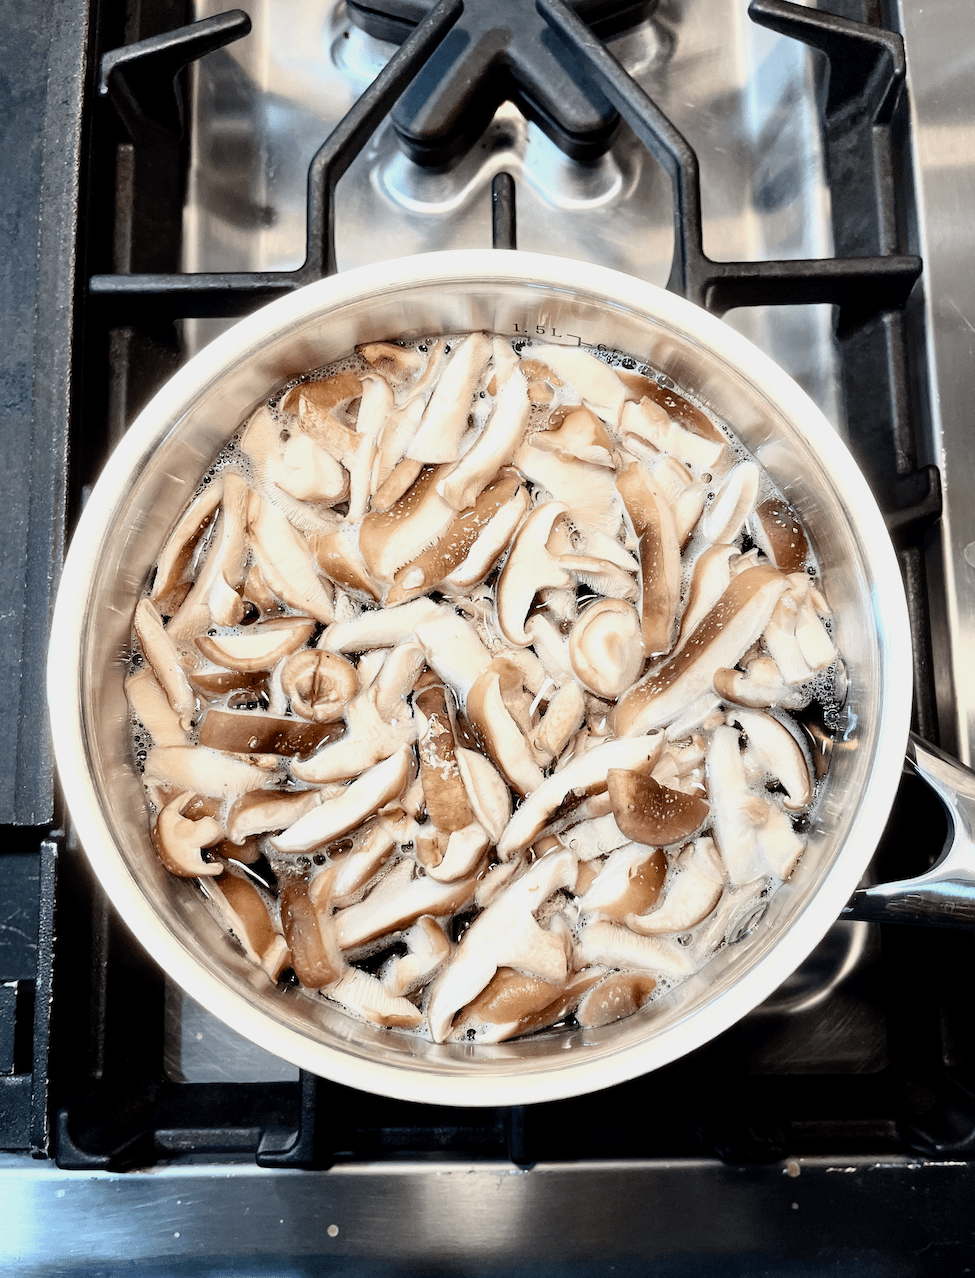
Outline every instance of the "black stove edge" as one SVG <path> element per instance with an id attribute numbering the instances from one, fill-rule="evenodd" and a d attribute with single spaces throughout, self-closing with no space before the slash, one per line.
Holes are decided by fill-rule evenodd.
<path id="1" fill-rule="evenodd" d="M 508 1163 L 422 1162 L 380 1168 L 364 1164 L 327 1172 L 273 1172 L 239 1164 L 156 1169 L 150 1173 L 74 1175 L 36 1164 L 25 1171 L 16 1159 L 0 1155 L 0 1196 L 8 1223 L 0 1233 L 0 1268 L 20 1277 L 141 1274 L 144 1278 L 209 1278 L 230 1273 L 298 1278 L 340 1273 L 346 1278 L 455 1275 L 548 1278 L 618 1274 L 689 1278 L 768 1274 L 807 1278 L 852 1271 L 862 1278 L 903 1278 L 935 1271 L 962 1273 L 975 1248 L 973 1221 L 956 1210 L 957 1195 L 975 1192 L 975 1166 L 954 1162 L 804 1159 L 762 1167 L 734 1168 L 713 1161 L 617 1161 L 519 1170 Z"/>
<path id="2" fill-rule="evenodd" d="M 72 387 L 72 346 L 63 338 L 72 328 L 75 300 L 82 106 L 86 64 L 88 4 L 81 0 L 25 6 L 1 0 L 0 27 L 4 33 L 3 217 L 0 228 L 0 330 L 4 335 L 0 364 L 3 412 L 0 422 L 0 548 L 0 704 L 4 707 L 6 727 L 0 735 L 0 825 L 41 826 L 52 821 L 54 809 L 53 759 L 46 723 L 45 674 L 48 625 L 64 546 L 68 433 Z"/>

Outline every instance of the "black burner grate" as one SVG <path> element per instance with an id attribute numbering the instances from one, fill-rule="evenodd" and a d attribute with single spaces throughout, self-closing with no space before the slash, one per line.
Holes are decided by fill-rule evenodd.
<path id="1" fill-rule="evenodd" d="M 585 63 L 556 35 L 542 13 L 522 0 L 466 0 L 464 11 L 399 101 L 391 117 L 402 148 L 416 163 L 433 168 L 445 166 L 479 139 L 503 101 L 511 101 L 568 155 L 579 161 L 595 160 L 609 148 L 620 118 L 595 81 L 587 75 Z M 372 35 L 400 43 L 434 6 L 432 0 L 394 0 L 366 5 L 353 0 L 348 9 L 354 22 Z M 630 0 L 570 0 L 569 6 L 601 37 L 643 20 L 654 4 L 635 4 Z"/>

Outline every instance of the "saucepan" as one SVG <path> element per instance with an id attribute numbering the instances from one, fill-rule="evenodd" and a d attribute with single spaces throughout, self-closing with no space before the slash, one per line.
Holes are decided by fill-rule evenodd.
<path id="1" fill-rule="evenodd" d="M 153 398 L 112 455 L 81 516 L 66 562 L 55 611 L 49 664 L 49 699 L 58 767 L 67 805 L 94 872 L 129 927 L 157 962 L 193 998 L 241 1034 L 306 1070 L 356 1087 L 404 1099 L 464 1105 L 531 1103 L 584 1093 L 651 1071 L 712 1039 L 761 1002 L 803 961 L 849 904 L 887 821 L 907 755 L 934 782 L 963 828 L 972 775 L 909 736 L 912 689 L 911 637 L 898 565 L 880 513 L 847 448 L 804 392 L 760 351 L 715 317 L 659 288 L 602 267 L 531 253 L 487 250 L 428 254 L 355 269 L 294 292 L 240 322 L 185 365 Z M 810 819 L 805 853 L 790 879 L 732 932 L 703 970 L 632 1016 L 597 1029 L 557 1029 L 504 1044 L 432 1043 L 353 1019 L 336 1005 L 277 984 L 248 960 L 211 915 L 195 882 L 170 876 L 153 850 L 123 684 L 135 610 L 160 547 L 215 456 L 251 411 L 289 377 L 339 358 L 362 342 L 474 330 L 529 336 L 556 344 L 605 346 L 645 360 L 732 426 L 800 516 L 818 560 L 849 684 L 833 738 L 828 771 Z M 926 911 L 938 921 L 973 913 L 958 841 L 946 863 L 915 884 L 868 890 L 861 911 Z"/>

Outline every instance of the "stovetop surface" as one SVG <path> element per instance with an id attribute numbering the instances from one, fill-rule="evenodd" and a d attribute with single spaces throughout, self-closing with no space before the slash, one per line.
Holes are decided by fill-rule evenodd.
<path id="1" fill-rule="evenodd" d="M 351 25 L 342 5 L 266 0 L 250 7 L 254 35 L 206 55 L 187 88 L 190 143 L 135 147 L 96 92 L 99 54 L 220 10 L 59 7 L 59 26 L 41 34 L 4 8 L 24 68 L 11 115 L 27 144 L 14 202 L 41 217 L 36 280 L 20 260 L 14 284 L 30 296 L 11 317 L 17 368 L 35 368 L 18 393 L 34 433 L 10 435 L 4 580 L 15 581 L 33 630 L 4 614 L 7 705 L 18 707 L 7 776 L 18 776 L 0 858 L 0 1198 L 0 1252 L 19 1273 L 208 1273 L 267 1273 L 598 1272 L 823 1274 L 856 1257 L 857 1273 L 961 1272 L 973 1253 L 969 1211 L 975 1120 L 970 935 L 842 923 L 769 1002 L 716 1042 L 654 1076 L 573 1101 L 513 1110 L 463 1111 L 386 1101 L 307 1077 L 236 1038 L 167 982 L 134 945 L 89 879 L 80 849 L 51 829 L 51 784 L 36 684 L 47 604 L 60 559 L 65 486 L 76 506 L 108 447 L 156 384 L 226 321 L 118 310 L 84 298 L 85 277 L 121 271 L 291 271 L 303 260 L 307 167 L 317 146 L 394 51 Z M 970 390 L 972 283 L 958 268 L 973 168 L 966 57 L 947 57 L 945 40 L 913 5 L 894 17 L 906 34 L 911 98 L 867 138 L 881 178 L 902 183 L 890 208 L 857 210 L 865 186 L 841 140 L 852 110 L 837 76 L 829 95 L 821 54 L 751 23 L 738 3 L 664 0 L 644 24 L 608 42 L 701 156 L 705 251 L 716 261 L 761 262 L 923 251 L 926 287 L 874 318 L 818 304 L 736 306 L 727 317 L 797 377 L 859 454 L 896 531 L 914 614 L 919 727 L 967 755 L 968 671 L 959 652 L 967 633 L 965 481 L 974 462 L 963 429 Z M 501 171 L 516 177 L 519 246 L 600 261 L 665 284 L 673 246 L 670 186 L 626 124 L 604 158 L 579 167 L 510 107 L 501 107 L 481 142 L 447 174 L 407 163 L 388 124 L 377 131 L 337 187 L 338 266 L 390 257 L 389 220 L 398 226 L 395 253 L 491 243 L 490 182 Z M 945 821 L 928 794 L 906 782 L 874 870 L 879 875 L 921 871 L 941 846 Z M 937 461 L 947 502 L 937 536 L 919 479 Z M 75 152 L 85 227 L 74 293 Z M 149 232 L 125 228 L 125 207 L 150 209 Z M 878 419 L 897 435 L 871 454 Z M 877 14 L 854 3 L 846 16 L 876 22 Z M 85 21 L 90 21 L 87 83 L 82 82 Z M 161 173 L 169 201 L 149 198 Z M 958 9 L 958 37 L 973 16 Z"/>

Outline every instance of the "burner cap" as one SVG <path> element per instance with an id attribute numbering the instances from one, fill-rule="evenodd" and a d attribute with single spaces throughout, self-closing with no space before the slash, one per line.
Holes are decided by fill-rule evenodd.
<path id="1" fill-rule="evenodd" d="M 511 101 L 572 159 L 595 160 L 608 149 L 620 117 L 592 80 L 588 71 L 527 0 L 465 0 L 463 13 L 396 106 L 391 116 L 400 144 L 411 159 L 427 168 L 443 168 L 477 141 L 503 101 Z M 350 17 L 361 29 L 378 38 L 400 44 L 433 7 L 436 0 L 347 0 Z M 653 10 L 655 0 L 568 0 L 569 5 L 599 36 L 608 37 L 639 23 Z"/>

